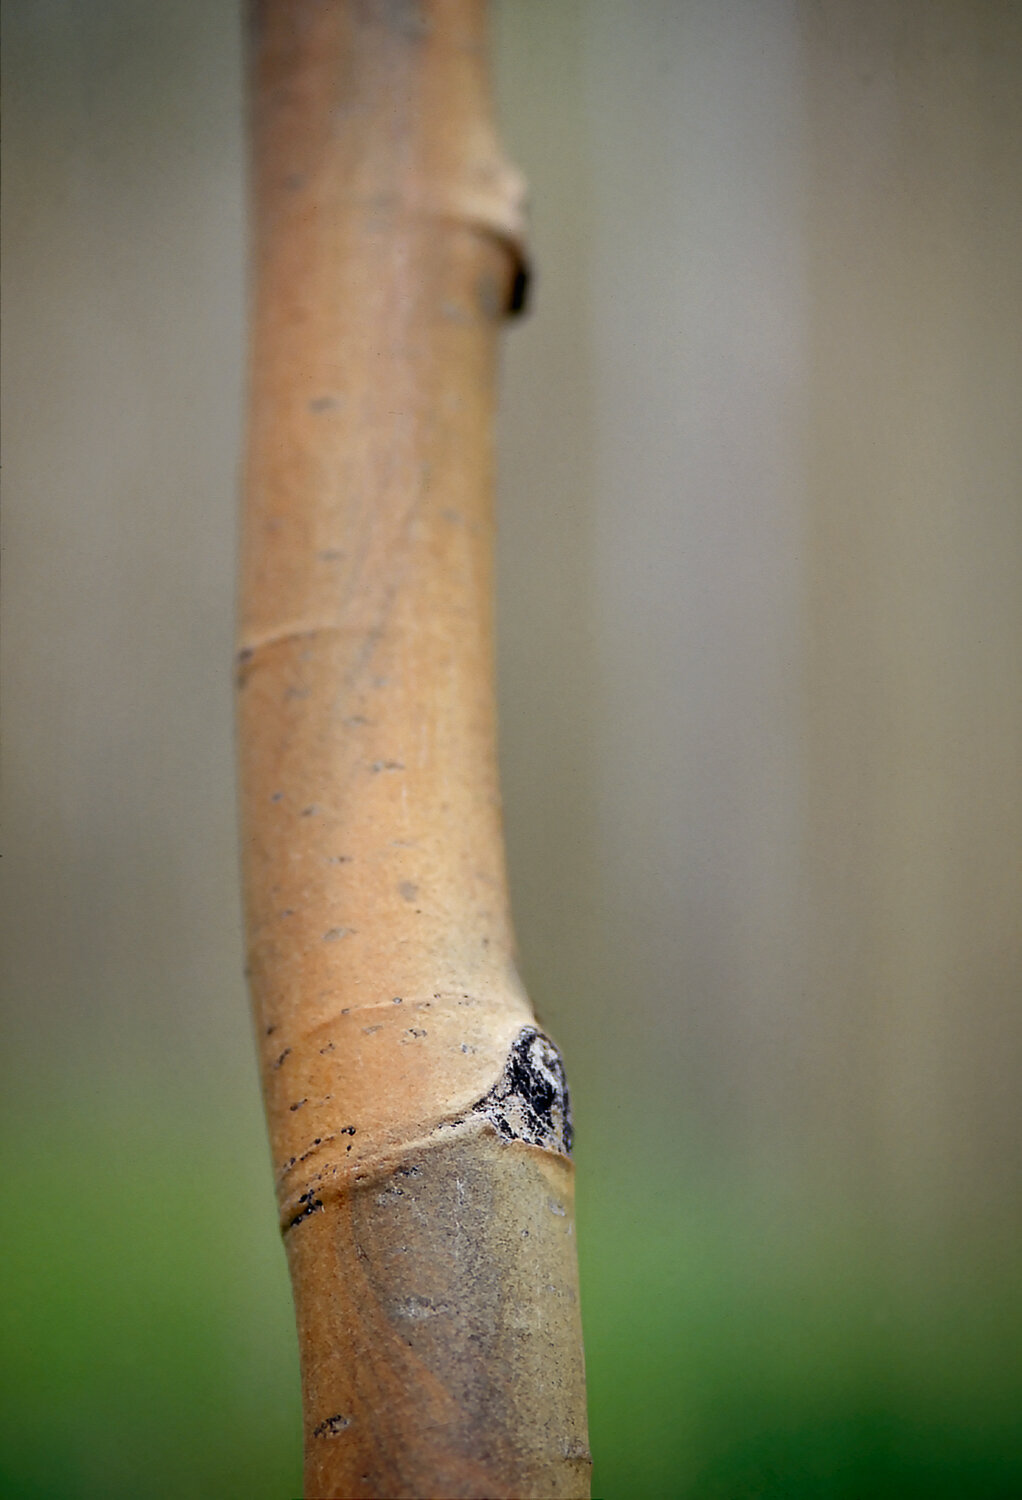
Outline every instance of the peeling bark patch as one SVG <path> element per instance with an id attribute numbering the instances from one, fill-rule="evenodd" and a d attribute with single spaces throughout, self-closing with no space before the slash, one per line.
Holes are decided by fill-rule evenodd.
<path id="1" fill-rule="evenodd" d="M 501 1080 L 472 1110 L 491 1122 L 505 1141 L 521 1140 L 570 1156 L 573 1139 L 570 1099 L 563 1062 L 559 1052 L 552 1042 L 534 1027 L 526 1027 L 520 1031 L 512 1046 Z"/>
<path id="2" fill-rule="evenodd" d="M 314 1428 L 312 1436 L 315 1438 L 336 1436 L 350 1425 L 350 1418 L 339 1413 L 325 1419 Z"/>

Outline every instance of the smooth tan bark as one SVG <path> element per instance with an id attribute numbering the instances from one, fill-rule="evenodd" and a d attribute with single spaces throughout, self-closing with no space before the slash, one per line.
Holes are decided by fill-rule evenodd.
<path id="1" fill-rule="evenodd" d="M 514 966 L 496 775 L 491 626 L 492 424 L 497 331 L 521 284 L 521 182 L 500 156 L 489 120 L 482 0 L 265 0 L 252 14 L 255 276 L 239 662 L 239 729 L 249 968 L 280 1206 L 299 1323 L 309 1496 L 587 1496 L 589 1471 L 573 1227 L 569 1105 L 559 1055 L 538 1030 Z"/>

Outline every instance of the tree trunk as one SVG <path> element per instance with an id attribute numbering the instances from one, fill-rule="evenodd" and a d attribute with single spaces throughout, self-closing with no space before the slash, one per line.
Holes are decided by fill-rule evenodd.
<path id="1" fill-rule="evenodd" d="M 263 0 L 252 16 L 255 277 L 239 665 L 239 723 L 248 959 L 281 1217 L 295 1296 L 302 1369 L 308 1497 L 582 1497 L 589 1493 L 567 1090 L 558 1051 L 538 1029 L 514 967 L 496 774 L 491 621 L 492 421 L 498 324 L 521 293 L 520 181 L 498 153 L 486 98 L 484 0 Z"/>

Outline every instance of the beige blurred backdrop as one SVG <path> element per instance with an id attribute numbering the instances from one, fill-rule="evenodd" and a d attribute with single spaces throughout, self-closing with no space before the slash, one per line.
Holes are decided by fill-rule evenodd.
<path id="1" fill-rule="evenodd" d="M 782 1180 L 822 1183 L 882 1235 L 909 1221 L 937 1240 L 972 1215 L 1004 1222 L 1019 1211 L 1022 769 L 1022 6 L 985 0 L 501 0 L 494 15 L 496 86 L 505 141 L 531 182 L 535 283 L 531 315 L 507 334 L 500 424 L 499 663 L 506 821 L 522 966 L 541 1016 L 563 1043 L 575 1084 L 585 1196 L 605 1161 L 736 1166 L 756 1191 Z M 240 961 L 230 683 L 245 294 L 241 20 L 228 0 L 12 0 L 4 7 L 3 882 L 6 1114 L 17 1137 L 34 1137 L 70 1099 L 82 1120 L 115 1097 L 167 1106 L 250 1149 L 262 1194 L 263 1143 Z"/>
<path id="2" fill-rule="evenodd" d="M 581 0 L 509 0 L 498 10 L 499 82 L 505 131 L 533 186 L 537 281 L 534 319 L 508 339 L 502 431 L 501 656 L 504 767 L 514 888 L 525 961 L 538 995 L 610 1090 L 676 1113 L 710 1142 L 849 1173 L 889 1205 L 1019 1191 L 1019 1012 L 1022 960 L 1022 7 L 962 0 Z"/>

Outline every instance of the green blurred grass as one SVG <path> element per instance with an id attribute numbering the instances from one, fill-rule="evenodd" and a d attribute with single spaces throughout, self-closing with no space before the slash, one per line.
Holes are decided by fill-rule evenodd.
<path id="1" fill-rule="evenodd" d="M 880 1238 L 874 1220 L 831 1198 L 724 1179 L 679 1181 L 665 1165 L 660 1176 L 630 1179 L 623 1160 L 613 1161 L 610 1181 L 582 1150 L 579 1232 L 596 1495 L 738 1500 L 754 1497 L 914 1497 L 994 1500 L 1022 1495 L 1022 1375 L 1018 1262 L 1007 1226 L 972 1222 L 947 1235 Z"/>
<path id="2" fill-rule="evenodd" d="M 1018 1285 L 1009 1226 L 971 1223 L 935 1240 L 878 1243 L 877 1231 L 845 1202 L 743 1184 L 721 1172 L 712 1181 L 660 1163 L 633 1174 L 631 1150 L 582 1147 L 580 1236 L 597 1496 L 742 1500 L 746 1497 L 1013 1497 L 1022 1494 L 1019 1430 Z M 5 1238 L 0 1493 L 12 1497 L 288 1497 L 300 1492 L 299 1403 L 290 1303 L 255 1098 L 228 1113 L 151 1098 L 70 1100 L 7 1112 L 3 1158 L 10 1228 Z"/>
<path id="3" fill-rule="evenodd" d="M 269 1169 L 258 1112 L 246 1108 L 247 1139 L 231 1119 L 144 1100 L 124 1110 L 100 1100 L 28 1111 L 31 1135 L 9 1118 L 4 1134 L 4 1175 L 11 1212 L 3 1307 L 3 1398 L 0 1494 L 21 1497 L 281 1497 L 300 1493 L 300 1426 L 296 1352 L 285 1266 L 276 1233 Z"/>

